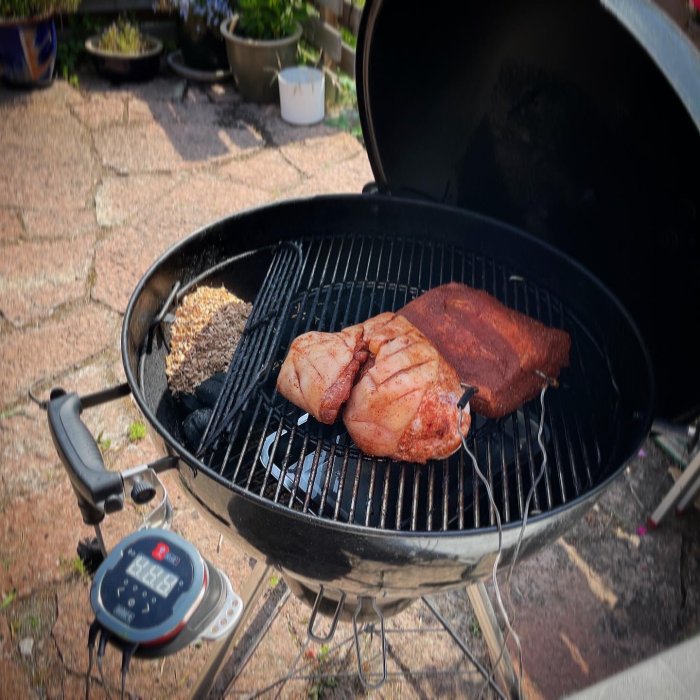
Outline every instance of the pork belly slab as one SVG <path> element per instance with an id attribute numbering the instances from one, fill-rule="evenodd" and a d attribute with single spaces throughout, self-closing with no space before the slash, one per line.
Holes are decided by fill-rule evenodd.
<path id="1" fill-rule="evenodd" d="M 541 374 L 556 380 L 562 367 L 569 365 L 570 337 L 565 331 L 549 327 L 505 306 L 490 294 L 458 283 L 450 283 L 432 289 L 418 297 L 398 312 L 427 336 L 455 369 L 463 382 L 479 389 L 470 402 L 475 412 L 490 418 L 499 418 L 513 411 L 538 394 L 546 381 Z"/>
<path id="2" fill-rule="evenodd" d="M 456 372 L 442 357 L 432 343 L 406 319 L 393 313 L 384 313 L 365 322 L 364 329 L 370 357 L 362 369 L 360 378 L 351 392 L 343 413 L 343 419 L 349 434 L 357 446 L 366 454 L 419 463 L 448 457 L 460 447 L 461 439 L 457 428 L 459 411 L 457 403 L 463 392 Z M 462 429 L 466 435 L 470 424 L 469 407 L 463 410 Z"/>
<path id="3" fill-rule="evenodd" d="M 420 463 L 449 456 L 460 447 L 457 402 L 463 393 L 456 372 L 441 356 L 431 342 L 406 319 L 392 313 L 385 313 L 337 333 L 310 332 L 296 338 L 292 343 L 277 380 L 277 389 L 286 398 L 324 423 L 334 423 L 344 403 L 343 419 L 352 440 L 365 454 Z M 470 424 L 469 407 L 463 409 L 462 430 L 466 435 Z"/>
<path id="4" fill-rule="evenodd" d="M 311 331 L 295 338 L 281 367 L 277 382 L 277 389 L 284 397 L 313 416 L 321 423 L 330 424 L 335 422 L 341 408 L 348 398 L 360 367 L 367 359 L 366 343 L 363 338 L 363 325 L 355 325 L 335 333 Z"/>

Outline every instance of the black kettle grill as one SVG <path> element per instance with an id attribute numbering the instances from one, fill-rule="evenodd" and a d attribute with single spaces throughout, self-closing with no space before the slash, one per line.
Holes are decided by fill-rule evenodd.
<path id="1" fill-rule="evenodd" d="M 497 4 L 367 0 L 357 46 L 357 85 L 363 132 L 377 184 L 365 194 L 286 201 L 228 217 L 189 236 L 154 263 L 134 290 L 123 321 L 122 352 L 129 390 L 177 467 L 186 491 L 246 552 L 281 571 L 293 591 L 323 613 L 354 615 L 368 599 L 387 615 L 423 595 L 451 589 L 485 578 L 498 551 L 498 534 L 486 494 L 464 453 L 424 466 L 377 459 L 358 452 L 339 425 L 324 429 L 281 398 L 274 389 L 276 373 L 293 337 L 309 329 L 336 330 L 385 310 L 395 310 L 433 286 L 455 280 L 486 290 L 509 306 L 569 332 L 573 341 L 570 367 L 562 372 L 560 388 L 547 391 L 543 443 L 536 436 L 542 408 L 536 399 L 500 421 L 476 421 L 468 442 L 488 477 L 503 523 L 503 562 L 511 561 L 523 518 L 525 499 L 546 452 L 548 468 L 536 491 L 521 550 L 526 556 L 558 538 L 577 521 L 625 466 L 649 432 L 654 415 L 675 418 L 698 411 L 700 383 L 685 329 L 697 324 L 700 313 L 700 176 L 700 59 L 681 33 L 651 1 L 535 0 Z M 184 295 L 201 283 L 221 283 L 254 305 L 249 327 L 232 360 L 227 394 L 219 398 L 208 444 L 191 444 L 183 433 L 184 408 L 167 387 L 168 319 Z M 52 401 L 49 414 L 53 437 L 67 467 L 86 522 L 96 523 L 121 505 L 124 490 L 119 476 L 105 471 L 93 442 L 78 419 L 82 404 L 68 395 Z"/>

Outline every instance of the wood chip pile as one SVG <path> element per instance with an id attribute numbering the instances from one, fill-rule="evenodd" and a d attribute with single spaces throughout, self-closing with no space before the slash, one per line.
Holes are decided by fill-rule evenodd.
<path id="1" fill-rule="evenodd" d="M 178 308 L 171 329 L 170 352 L 166 359 L 166 374 L 171 390 L 177 393 L 192 393 L 198 385 L 218 372 L 226 371 L 252 309 L 252 305 L 238 298 L 223 287 L 219 288 L 202 286 L 186 296 Z"/>

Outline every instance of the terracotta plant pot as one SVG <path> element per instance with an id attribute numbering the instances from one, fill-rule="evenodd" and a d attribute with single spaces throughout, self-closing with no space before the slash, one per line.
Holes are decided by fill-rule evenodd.
<path id="1" fill-rule="evenodd" d="M 150 36 L 145 37 L 151 48 L 139 54 L 133 54 L 113 53 L 99 48 L 99 36 L 94 36 L 87 39 L 85 43 L 86 50 L 92 56 L 95 66 L 99 73 L 114 82 L 124 82 L 129 81 L 138 82 L 152 79 L 158 72 L 160 65 L 160 57 L 163 47 L 162 42 L 154 37 Z"/>
<path id="2" fill-rule="evenodd" d="M 255 40 L 239 36 L 234 32 L 239 17 L 235 15 L 222 23 L 220 29 L 225 40 L 229 64 L 237 87 L 242 96 L 247 100 L 260 103 L 275 102 L 279 100 L 279 93 L 277 83 L 277 73 L 283 68 L 295 65 L 298 45 L 302 31 L 300 25 L 292 36 L 276 40 Z"/>
<path id="3" fill-rule="evenodd" d="M 57 50 L 57 35 L 54 21 L 52 17 L 16 20 L 0 20 L 0 75 L 11 84 L 22 86 L 46 86 L 52 82 Z"/>

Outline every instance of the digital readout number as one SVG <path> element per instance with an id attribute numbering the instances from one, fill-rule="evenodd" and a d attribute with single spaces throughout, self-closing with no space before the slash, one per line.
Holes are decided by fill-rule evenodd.
<path id="1" fill-rule="evenodd" d="M 126 573 L 161 596 L 167 597 L 179 580 L 178 576 L 168 571 L 142 554 L 138 554 L 126 570 Z"/>

